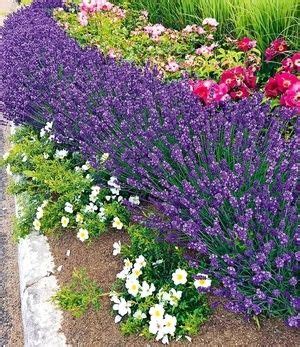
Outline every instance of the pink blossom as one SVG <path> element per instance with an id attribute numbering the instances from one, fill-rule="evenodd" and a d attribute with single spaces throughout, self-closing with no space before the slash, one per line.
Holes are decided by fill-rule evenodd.
<path id="1" fill-rule="evenodd" d="M 188 33 L 192 33 L 194 30 L 194 25 L 188 25 L 181 31 Z"/>
<path id="2" fill-rule="evenodd" d="M 229 98 L 230 98 L 228 94 L 228 88 L 225 83 L 217 84 L 215 81 L 211 80 L 200 80 L 194 83 L 191 83 L 191 87 L 194 94 L 198 96 L 202 102 L 206 104 L 210 104 L 214 102 L 218 102 L 223 101 Z"/>
<path id="3" fill-rule="evenodd" d="M 207 25 L 213 27 L 217 27 L 219 24 L 215 18 L 205 18 L 202 23 L 202 25 Z"/>
<path id="4" fill-rule="evenodd" d="M 78 20 L 81 25 L 83 26 L 87 26 L 88 24 L 88 19 L 87 15 L 83 12 L 79 12 L 78 16 Z"/>
<path id="5" fill-rule="evenodd" d="M 165 67 L 167 71 L 171 72 L 175 72 L 178 71 L 180 67 L 176 61 L 171 61 L 165 66 L 167 67 Z"/>
<path id="6" fill-rule="evenodd" d="M 198 55 L 207 55 L 211 53 L 211 50 L 209 46 L 206 46 L 205 45 L 201 46 L 202 47 L 196 49 L 195 53 Z"/>
<path id="7" fill-rule="evenodd" d="M 200 35 L 204 34 L 207 32 L 202 28 L 204 27 L 198 26 L 197 29 L 197 33 Z"/>
<path id="8" fill-rule="evenodd" d="M 249 39 L 251 38 L 245 37 L 240 40 L 237 41 L 237 46 L 240 50 L 245 52 L 250 50 L 255 47 L 257 42 L 254 40 Z"/>
<path id="9" fill-rule="evenodd" d="M 153 25 L 149 25 L 144 28 L 144 29 L 148 34 L 154 38 L 156 38 L 166 31 L 165 27 L 161 24 L 157 24 Z"/>
<path id="10" fill-rule="evenodd" d="M 298 81 L 292 85 L 282 96 L 280 100 L 280 104 L 289 107 L 296 107 L 298 113 L 299 111 L 300 113 L 300 81 Z"/>

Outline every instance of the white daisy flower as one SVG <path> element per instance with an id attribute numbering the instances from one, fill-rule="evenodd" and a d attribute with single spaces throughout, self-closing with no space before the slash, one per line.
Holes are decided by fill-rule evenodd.
<path id="1" fill-rule="evenodd" d="M 33 222 L 34 229 L 37 231 L 39 231 L 41 227 L 41 222 L 37 219 L 36 218 Z"/>
<path id="2" fill-rule="evenodd" d="M 175 285 L 184 284 L 187 282 L 187 273 L 186 271 L 181 269 L 177 269 L 172 275 L 172 279 Z"/>
<path id="3" fill-rule="evenodd" d="M 87 229 L 80 228 L 77 234 L 77 238 L 81 241 L 83 242 L 89 238 L 89 234 Z"/>
<path id="4" fill-rule="evenodd" d="M 156 304 L 150 308 L 149 313 L 151 317 L 151 320 L 162 321 L 165 311 L 163 305 L 161 304 Z"/>
<path id="5" fill-rule="evenodd" d="M 68 226 L 69 222 L 69 218 L 64 216 L 61 218 L 61 223 L 63 228 L 64 226 L 64 228 Z"/>
<path id="6" fill-rule="evenodd" d="M 144 298 L 152 295 L 156 288 L 155 287 L 153 283 L 152 282 L 150 286 L 146 281 L 143 281 L 141 287 L 141 293 L 140 293 L 142 298 Z"/>
<path id="7" fill-rule="evenodd" d="M 140 204 L 140 200 L 138 196 L 130 196 L 129 198 L 129 202 L 134 205 L 138 205 Z"/>
<path id="8" fill-rule="evenodd" d="M 73 212 L 73 205 L 71 203 L 67 202 L 65 204 L 65 209 L 64 207 L 65 212 L 72 214 Z"/>
<path id="9" fill-rule="evenodd" d="M 209 288 L 211 285 L 212 280 L 210 279 L 209 279 L 208 275 L 199 273 L 197 276 L 202 277 L 199 279 L 195 279 L 194 284 L 194 285 L 196 289 L 201 288 Z"/>
<path id="10" fill-rule="evenodd" d="M 117 229 L 120 230 L 123 228 L 123 224 L 119 218 L 118 217 L 114 217 L 113 221 L 112 226 Z"/>
<path id="11" fill-rule="evenodd" d="M 142 320 L 146 318 L 147 317 L 145 313 L 144 314 L 141 310 L 137 310 L 133 315 L 134 318 L 140 320 Z"/>
<path id="12" fill-rule="evenodd" d="M 68 151 L 64 149 L 62 150 L 56 150 L 55 154 L 54 155 L 55 158 L 58 159 L 62 160 L 63 159 L 68 155 Z"/>
<path id="13" fill-rule="evenodd" d="M 140 288 L 140 284 L 139 281 L 131 277 L 126 280 L 125 286 L 127 289 L 129 294 L 133 295 L 132 296 L 136 297 L 138 293 Z"/>

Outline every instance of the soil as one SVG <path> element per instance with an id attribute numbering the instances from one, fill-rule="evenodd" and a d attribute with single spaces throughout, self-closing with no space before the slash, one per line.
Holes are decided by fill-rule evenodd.
<path id="1" fill-rule="evenodd" d="M 300 346 L 300 335 L 298 331 L 288 328 L 279 320 L 266 320 L 261 323 L 261 330 L 254 323 L 246 321 L 240 316 L 227 311 L 219 304 L 211 317 L 201 329 L 199 335 L 193 338 L 192 343 L 170 343 L 171 346 L 269 346 Z M 71 233 L 67 233 L 58 238 L 50 238 L 49 242 L 56 266 L 63 266 L 61 271 L 56 273 L 60 286 L 66 283 L 71 279 L 72 269 L 82 267 L 86 268 L 89 276 L 98 282 L 105 292 L 109 291 L 117 273 L 122 269 L 122 262 L 120 258 L 112 256 L 112 244 L 120 239 L 122 243 L 128 242 L 128 237 L 124 232 L 111 230 L 89 244 L 83 244 Z M 141 337 L 125 337 L 121 335 L 118 325 L 114 323 L 114 319 L 109 298 L 104 297 L 102 301 L 102 308 L 96 312 L 91 310 L 80 318 L 73 318 L 69 313 L 64 313 L 64 320 L 62 329 L 66 336 L 69 344 L 73 346 L 126 347 L 146 347 L 163 346 L 161 344 L 146 340 Z M 65 255 L 70 249 L 70 257 Z M 216 301 L 212 297 L 210 301 Z"/>

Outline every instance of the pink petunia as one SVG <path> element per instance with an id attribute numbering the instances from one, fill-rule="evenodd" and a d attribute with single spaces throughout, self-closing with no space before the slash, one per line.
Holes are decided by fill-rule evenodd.
<path id="1" fill-rule="evenodd" d="M 251 39 L 247 37 L 245 37 L 240 40 L 237 41 L 237 46 L 240 50 L 245 52 L 250 50 L 256 46 L 256 41 Z"/>

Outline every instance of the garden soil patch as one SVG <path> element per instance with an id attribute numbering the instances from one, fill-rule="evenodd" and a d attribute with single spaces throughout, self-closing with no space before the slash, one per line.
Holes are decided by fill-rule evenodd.
<path id="1" fill-rule="evenodd" d="M 112 244 L 120 239 L 122 243 L 128 242 L 128 236 L 124 232 L 112 230 L 106 233 L 90 244 L 83 244 L 71 233 L 66 233 L 62 236 L 57 238 L 49 238 L 50 246 L 57 267 L 62 265 L 62 271 L 55 273 L 60 285 L 68 283 L 75 268 L 86 268 L 89 276 L 98 282 L 105 292 L 109 291 L 117 273 L 121 271 L 122 265 L 120 258 L 112 256 Z M 287 346 L 300 346 L 300 334 L 295 330 L 288 328 L 279 320 L 267 320 L 262 322 L 260 331 L 254 323 L 247 322 L 242 317 L 225 310 L 222 305 L 218 305 L 211 318 L 202 328 L 198 336 L 192 339 L 192 343 L 171 343 L 170 346 L 180 346 L 184 345 L 195 346 Z M 121 335 L 118 325 L 115 324 L 110 302 L 108 297 L 103 297 L 102 302 L 102 308 L 96 312 L 91 310 L 80 318 L 73 318 L 69 313 L 64 313 L 64 320 L 62 329 L 67 338 L 68 343 L 73 346 L 125 347 L 136 347 L 141 346 L 150 347 L 163 345 L 151 341 L 147 341 L 141 337 L 125 337 Z M 70 257 L 65 255 L 70 249 Z M 211 298 L 212 303 L 217 299 Z"/>

